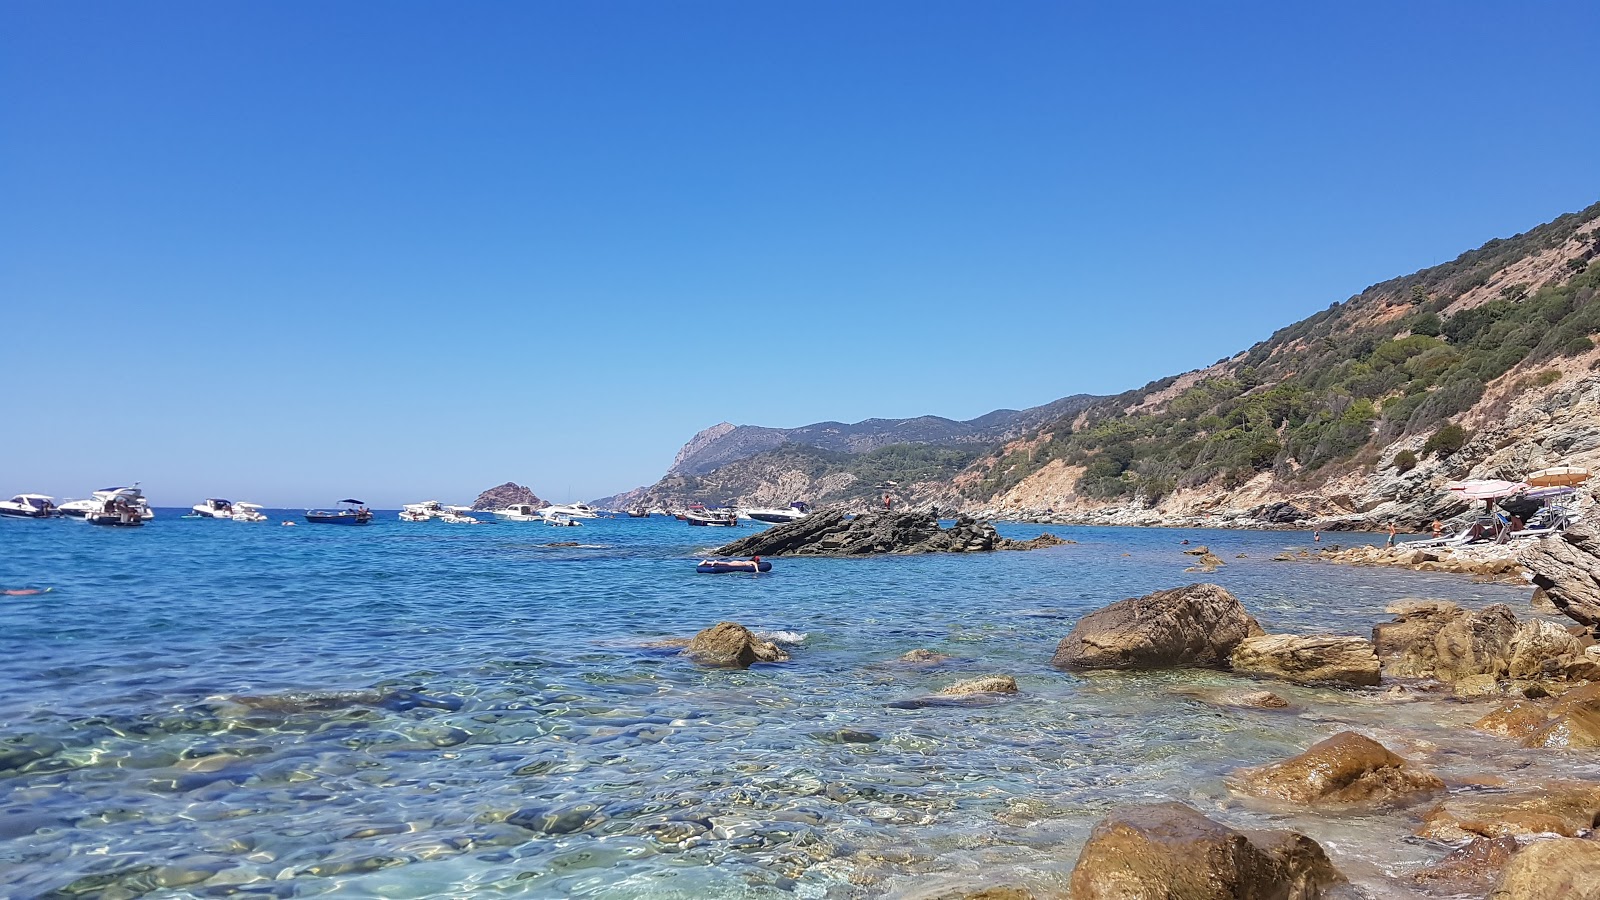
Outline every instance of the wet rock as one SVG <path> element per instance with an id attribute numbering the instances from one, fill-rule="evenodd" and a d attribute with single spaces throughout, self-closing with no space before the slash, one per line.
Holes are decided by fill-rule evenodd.
<path id="1" fill-rule="evenodd" d="M 1535 542 L 1518 553 L 1518 560 L 1531 574 L 1534 585 L 1544 590 L 1548 598 L 1565 615 L 1590 629 L 1600 624 L 1600 533 L 1591 522 L 1579 522 L 1563 532 Z"/>
<path id="2" fill-rule="evenodd" d="M 1530 599 L 1530 605 L 1536 611 L 1549 614 L 1559 614 L 1560 610 L 1550 598 L 1548 593 L 1541 587 L 1536 587 Z"/>
<path id="3" fill-rule="evenodd" d="M 1393 621 L 1376 625 L 1373 629 L 1373 642 L 1385 673 L 1397 677 L 1432 677 L 1437 659 L 1437 653 L 1434 642 L 1439 631 L 1446 625 L 1467 613 L 1460 606 L 1450 601 L 1407 598 L 1390 605 L 1387 610 L 1396 617 Z"/>
<path id="4" fill-rule="evenodd" d="M 1273 709 L 1285 709 L 1291 706 L 1290 702 L 1278 695 L 1269 691 L 1253 691 L 1224 695 L 1223 701 L 1230 705 L 1248 708 Z"/>
<path id="5" fill-rule="evenodd" d="M 1051 664 L 1064 669 L 1131 669 L 1177 667 L 1224 667 L 1233 650 L 1246 638 L 1264 633 L 1256 621 L 1230 592 L 1214 584 L 1195 584 L 1122 600 L 1084 616 L 1059 644 Z"/>
<path id="6" fill-rule="evenodd" d="M 1299 683 L 1328 683 L 1357 686 L 1377 685 L 1380 680 L 1379 660 L 1371 643 L 1361 638 L 1340 636 L 1263 635 L 1247 638 L 1236 647 L 1231 656 L 1231 668 L 1237 672 L 1267 676 Z"/>
<path id="7" fill-rule="evenodd" d="M 1564 838 L 1531 844 L 1512 857 L 1495 888 L 1488 897 L 1492 900 L 1600 900 L 1600 842 Z"/>
<path id="8" fill-rule="evenodd" d="M 1442 680 L 1453 681 L 1469 676 L 1485 674 L 1503 677 L 1507 674 L 1510 643 L 1519 626 L 1514 613 L 1504 604 L 1495 604 L 1481 610 L 1456 618 L 1441 628 L 1434 641 L 1437 656 L 1434 675 Z"/>
<path id="9" fill-rule="evenodd" d="M 1574 836 L 1591 828 L 1600 809 L 1600 785 L 1572 782 L 1544 784 L 1538 790 L 1505 792 L 1484 792 L 1451 796 L 1423 813 L 1423 823 L 1417 832 L 1420 836 L 1450 842 L 1479 837 L 1495 838 L 1552 834 Z"/>
<path id="10" fill-rule="evenodd" d="M 1237 771 L 1228 780 L 1228 785 L 1236 791 L 1264 798 L 1318 806 L 1397 806 L 1420 800 L 1444 788 L 1443 782 L 1433 774 L 1409 763 L 1377 742 L 1353 732 L 1342 732 L 1316 744 L 1301 754 L 1281 762 Z"/>
<path id="11" fill-rule="evenodd" d="M 356 707 L 380 708 L 400 712 L 423 708 L 451 711 L 459 710 L 464 703 L 459 697 L 427 695 L 417 691 L 396 689 L 391 690 L 317 692 L 295 692 L 272 695 L 243 695 L 227 697 L 229 701 L 253 710 L 286 715 L 340 711 Z"/>
<path id="12" fill-rule="evenodd" d="M 1538 731 L 1529 736 L 1523 746 L 1559 749 L 1588 749 L 1600 747 L 1600 683 L 1590 683 L 1570 690 L 1558 697 L 1551 707 L 1552 718 Z"/>
<path id="13" fill-rule="evenodd" d="M 947 661 L 952 658 L 947 655 L 923 648 L 919 648 L 910 651 L 898 657 L 898 661 L 921 665 L 936 665 Z"/>
<path id="14" fill-rule="evenodd" d="M 958 696 L 993 693 L 1002 694 L 1018 694 L 1018 685 L 1012 676 L 995 674 L 961 681 L 941 689 L 938 693 L 945 696 Z"/>
<path id="15" fill-rule="evenodd" d="M 1208 547 L 1203 545 L 1192 549 L 1183 551 L 1185 555 L 1197 556 L 1197 563 L 1184 571 L 1209 573 L 1214 571 L 1225 564 L 1222 559 L 1210 551 Z"/>
<path id="16" fill-rule="evenodd" d="M 1512 701 L 1498 707 L 1473 723 L 1472 727 L 1480 731 L 1522 741 L 1543 729 L 1547 721 L 1547 715 L 1544 709 L 1536 704 L 1525 701 Z"/>
<path id="17" fill-rule="evenodd" d="M 1064 540 L 1050 533 L 1043 533 L 1031 539 L 1019 541 L 1015 540 L 1003 539 L 998 549 L 1004 550 L 1025 551 L 1063 545 L 1077 542 Z"/>
<path id="18" fill-rule="evenodd" d="M 689 658 L 700 665 L 730 668 L 746 668 L 757 662 L 780 662 L 789 660 L 788 654 L 772 642 L 760 639 L 743 626 L 733 622 L 721 622 L 696 634 L 684 651 Z"/>
<path id="19" fill-rule="evenodd" d="M 1412 879 L 1419 884 L 1450 890 L 1454 893 L 1481 893 L 1492 884 L 1510 859 L 1520 848 L 1519 842 L 1513 837 L 1478 838 L 1452 851 L 1438 862 L 1414 874 Z"/>
<path id="20" fill-rule="evenodd" d="M 1212 820 L 1185 804 L 1172 802 L 1119 808 L 1096 825 L 1070 876 L 1073 900 L 1134 900 L 1138 898 L 1191 900 L 1318 900 L 1332 887 L 1345 882 L 1316 841 L 1295 832 L 1240 832 Z"/>

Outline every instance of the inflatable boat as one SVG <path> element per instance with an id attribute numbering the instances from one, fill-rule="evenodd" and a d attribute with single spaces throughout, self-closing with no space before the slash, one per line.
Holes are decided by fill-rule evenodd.
<path id="1" fill-rule="evenodd" d="M 706 560 L 697 565 L 697 572 L 702 574 L 751 573 L 752 570 L 748 562 L 736 560 Z M 770 561 L 762 560 L 757 563 L 757 571 L 764 573 L 769 572 L 772 567 Z"/>

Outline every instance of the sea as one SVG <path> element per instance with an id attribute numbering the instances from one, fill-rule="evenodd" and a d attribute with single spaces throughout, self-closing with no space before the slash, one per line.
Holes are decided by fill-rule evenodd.
<path id="1" fill-rule="evenodd" d="M 1049 665 L 1054 648 L 1081 614 L 1119 599 L 1202 580 L 1228 587 L 1271 632 L 1367 634 L 1400 597 L 1445 597 L 1473 607 L 1500 601 L 1529 616 L 1529 589 L 1445 575 L 1272 559 L 1311 546 L 1309 533 L 1000 525 L 1003 535 L 1025 539 L 1048 529 L 1073 543 L 1032 552 L 849 559 L 777 559 L 771 574 L 696 575 L 695 563 L 713 545 L 751 530 L 695 528 L 671 519 L 599 519 L 559 530 L 537 523 L 403 523 L 386 511 L 368 528 L 299 524 L 300 511 L 270 510 L 267 524 L 189 519 L 165 508 L 145 528 L 102 528 L 74 520 L 0 520 L 0 589 L 49 588 L 42 594 L 0 597 L 0 897 L 384 897 L 805 898 L 916 897 L 996 885 L 1059 890 L 1094 823 L 1119 804 L 1179 799 L 1234 827 L 1296 829 L 1312 836 L 1369 897 L 1413 896 L 1405 878 L 1449 849 L 1413 836 L 1415 815 L 1404 810 L 1338 815 L 1264 807 L 1229 793 L 1223 779 L 1236 768 L 1279 760 L 1341 730 L 1357 729 L 1458 784 L 1596 776 L 1593 764 L 1516 747 L 1466 727 L 1484 708 L 1377 689 L 1346 691 L 1261 683 L 1217 671 L 1069 674 Z M 722 620 L 737 621 L 785 647 L 792 661 L 733 671 L 696 667 L 670 643 Z M 956 703 L 934 695 L 957 680 L 995 673 L 1015 676 L 1020 693 Z M 1264 687 L 1292 701 L 1289 710 L 1236 709 L 1216 702 L 1221 693 Z M 1205 544 L 1227 564 L 1210 575 L 1185 572 L 1194 545 Z M 949 657 L 931 666 L 898 660 L 921 647 Z M 1378 536 L 1326 534 L 1324 544 L 1379 542 Z"/>

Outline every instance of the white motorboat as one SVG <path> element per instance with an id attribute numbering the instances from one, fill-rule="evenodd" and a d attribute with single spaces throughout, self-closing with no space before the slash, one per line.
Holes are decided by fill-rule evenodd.
<path id="1" fill-rule="evenodd" d="M 445 510 L 444 506 L 437 500 L 429 500 L 422 502 L 404 505 L 399 515 L 400 521 L 413 522 L 421 522 L 438 517 L 443 517 Z"/>
<path id="2" fill-rule="evenodd" d="M 479 524 L 479 520 L 467 514 L 472 512 L 471 507 L 461 506 L 450 506 L 444 508 L 443 513 L 437 517 L 449 524 Z"/>
<path id="3" fill-rule="evenodd" d="M 565 515 L 575 519 L 596 519 L 600 517 L 597 511 L 585 503 L 579 502 L 548 507 L 543 510 L 543 515 L 547 518 L 552 515 Z"/>
<path id="4" fill-rule="evenodd" d="M 103 509 L 105 501 L 119 494 L 125 494 L 125 500 L 138 508 L 142 521 L 148 521 L 154 518 L 154 514 L 137 483 L 127 487 L 110 487 L 93 492 L 90 499 L 69 501 L 60 504 L 58 508 L 63 515 L 82 518 L 86 518 L 93 512 Z"/>
<path id="5" fill-rule="evenodd" d="M 547 524 L 552 527 L 577 527 L 583 525 L 569 514 L 565 513 L 550 513 L 547 511 L 543 517 Z"/>
<path id="6" fill-rule="evenodd" d="M 269 518 L 259 511 L 264 508 L 259 504 L 239 502 L 233 504 L 234 510 L 231 519 L 237 522 L 264 522 Z"/>
<path id="7" fill-rule="evenodd" d="M 193 514 L 201 518 L 230 519 L 234 514 L 234 504 L 229 500 L 217 498 L 207 498 L 206 500 L 192 507 Z"/>
<path id="8" fill-rule="evenodd" d="M 47 518 L 58 514 L 54 502 L 54 498 L 45 494 L 18 494 L 8 501 L 0 501 L 0 515 L 14 517 Z"/>
<path id="9" fill-rule="evenodd" d="M 740 517 L 771 524 L 780 524 L 795 521 L 808 515 L 811 509 L 805 502 L 794 502 L 787 508 L 759 508 L 741 509 L 738 514 Z"/>
<path id="10" fill-rule="evenodd" d="M 539 521 L 543 519 L 540 509 L 531 504 L 512 504 L 501 509 L 493 510 L 492 515 L 516 522 L 526 522 Z"/>
<path id="11" fill-rule="evenodd" d="M 143 499 L 141 491 L 135 488 L 111 489 L 95 492 L 94 501 L 99 505 L 85 514 L 84 518 L 91 524 L 111 526 L 142 526 L 145 520 L 139 504 Z"/>

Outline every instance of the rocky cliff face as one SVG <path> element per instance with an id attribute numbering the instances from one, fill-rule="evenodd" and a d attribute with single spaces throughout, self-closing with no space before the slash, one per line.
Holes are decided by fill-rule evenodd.
<path id="1" fill-rule="evenodd" d="M 472 505 L 473 510 L 484 511 L 500 509 L 513 504 L 530 504 L 537 508 L 549 506 L 549 502 L 541 499 L 529 488 L 512 482 L 508 482 L 484 491 L 479 495 Z"/>

